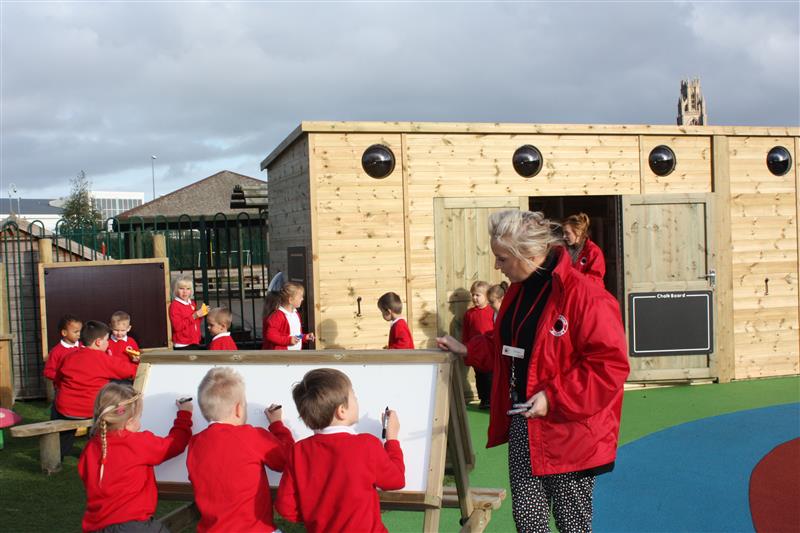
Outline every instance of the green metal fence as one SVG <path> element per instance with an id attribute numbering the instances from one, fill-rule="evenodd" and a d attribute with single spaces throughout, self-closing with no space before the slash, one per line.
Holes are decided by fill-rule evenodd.
<path id="1" fill-rule="evenodd" d="M 195 298 L 213 307 L 224 306 L 233 312 L 232 334 L 240 348 L 254 348 L 260 346 L 263 299 L 269 282 L 267 221 L 265 213 L 255 215 L 243 212 L 233 216 L 220 213 L 211 217 L 182 215 L 178 217 L 134 217 L 123 219 L 112 218 L 90 227 L 71 228 L 64 220 L 58 222 L 52 232 L 46 230 L 42 221 L 25 222 L 9 219 L 0 228 L 0 259 L 6 270 L 7 307 L 10 333 L 15 337 L 12 346 L 14 379 L 17 396 L 23 398 L 43 397 L 45 393 L 42 353 L 38 278 L 39 240 L 45 237 L 52 239 L 53 258 L 55 262 L 146 258 L 153 256 L 153 235 L 164 234 L 172 277 L 189 274 L 195 281 Z M 109 317 L 81 317 L 105 320 Z"/>

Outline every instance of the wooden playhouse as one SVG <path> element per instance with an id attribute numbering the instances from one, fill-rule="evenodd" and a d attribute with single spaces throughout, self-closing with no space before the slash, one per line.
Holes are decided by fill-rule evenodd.
<path id="1" fill-rule="evenodd" d="M 540 210 L 553 220 L 581 210 L 592 218 L 592 238 L 604 250 L 607 265 L 606 288 L 619 298 L 629 337 L 633 381 L 730 380 L 800 373 L 800 337 L 798 333 L 798 152 L 800 148 L 800 127 L 576 125 L 380 122 L 304 122 L 260 163 L 269 179 L 270 272 L 283 271 L 306 286 L 309 329 L 318 334 L 317 349 L 365 349 L 385 346 L 388 329 L 375 304 L 385 291 L 400 293 L 417 348 L 433 348 L 437 334 L 460 332 L 460 319 L 469 302 L 469 287 L 475 279 L 500 281 L 488 243 L 487 218 L 492 211 L 512 208 Z"/>

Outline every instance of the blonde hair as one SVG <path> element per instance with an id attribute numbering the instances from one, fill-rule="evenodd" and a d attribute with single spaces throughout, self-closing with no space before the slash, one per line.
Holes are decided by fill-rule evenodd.
<path id="1" fill-rule="evenodd" d="M 178 296 L 177 292 L 181 285 L 187 285 L 193 290 L 194 282 L 191 276 L 185 275 L 180 275 L 175 281 L 173 287 L 173 296 L 176 297 Z"/>
<path id="2" fill-rule="evenodd" d="M 489 287 L 489 283 L 485 281 L 479 280 L 473 283 L 470 288 L 470 293 L 481 292 L 488 292 Z"/>
<path id="3" fill-rule="evenodd" d="M 560 244 L 561 240 L 555 236 L 553 229 L 559 226 L 544 217 L 543 213 L 539 212 L 512 210 L 507 210 L 493 213 L 489 219 L 489 232 L 491 240 L 499 246 L 506 250 L 518 259 L 532 265 L 531 257 L 539 257 L 544 256 L 548 253 L 552 246 Z"/>
<path id="4" fill-rule="evenodd" d="M 141 394 L 136 392 L 131 386 L 117 383 L 108 383 L 99 392 L 95 400 L 94 413 L 94 422 L 91 433 L 92 437 L 99 430 L 102 450 L 100 471 L 99 472 L 100 482 L 102 482 L 108 452 L 107 439 L 108 430 L 114 431 L 124 428 L 128 420 L 140 415 L 142 408 Z"/>
<path id="5" fill-rule="evenodd" d="M 112 326 L 120 322 L 125 321 L 130 322 L 131 318 L 127 312 L 121 310 L 114 312 L 111 316 L 110 321 L 110 325 Z"/>
<path id="6" fill-rule="evenodd" d="M 487 294 L 487 298 L 490 302 L 500 300 L 505 296 L 507 285 L 505 281 L 504 281 L 499 284 L 493 285 L 488 289 Z"/>
<path id="7" fill-rule="evenodd" d="M 590 225 L 590 218 L 586 213 L 580 212 L 580 213 L 571 215 L 564 219 L 561 226 L 571 226 L 578 236 L 577 243 L 582 244 L 587 238 Z"/>
<path id="8" fill-rule="evenodd" d="M 213 322 L 225 326 L 226 328 L 230 328 L 232 321 L 232 315 L 231 311 L 227 308 L 223 307 L 218 307 L 210 310 L 207 316 L 207 321 Z"/>
<path id="9" fill-rule="evenodd" d="M 283 284 L 279 292 L 280 299 L 281 305 L 289 303 L 289 300 L 295 296 L 299 292 L 305 293 L 305 290 L 302 284 L 290 281 Z"/>
<path id="10" fill-rule="evenodd" d="M 198 403 L 202 413 L 208 422 L 221 420 L 229 416 L 236 403 L 245 401 L 245 388 L 244 381 L 241 375 L 230 367 L 217 367 L 208 371 L 198 387 Z"/>

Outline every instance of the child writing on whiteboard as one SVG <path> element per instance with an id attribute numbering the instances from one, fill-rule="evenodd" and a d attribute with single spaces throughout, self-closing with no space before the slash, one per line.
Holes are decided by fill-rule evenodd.
<path id="1" fill-rule="evenodd" d="M 385 321 L 391 322 L 387 349 L 414 349 L 414 344 L 411 332 L 406 321 L 402 316 L 402 301 L 396 293 L 392 292 L 387 292 L 378 299 L 377 305 Z"/>
<path id="2" fill-rule="evenodd" d="M 269 350 L 302 350 L 302 342 L 312 342 L 316 339 L 313 333 L 303 333 L 300 316 L 297 310 L 304 300 L 304 287 L 298 283 L 292 282 L 285 282 L 276 296 L 269 300 L 273 306 L 265 309 L 263 321 L 263 336 L 262 349 Z"/>
<path id="3" fill-rule="evenodd" d="M 207 326 L 209 331 L 213 337 L 208 347 L 208 350 L 237 350 L 238 348 L 232 338 L 229 330 L 232 323 L 232 314 L 229 309 L 222 307 L 218 307 L 210 310 L 206 318 Z"/>
<path id="4" fill-rule="evenodd" d="M 296 443 L 292 450 L 278 489 L 276 509 L 285 518 L 294 522 L 303 522 L 309 533 L 336 531 L 387 532 L 381 520 L 379 498 L 376 488 L 384 490 L 398 490 L 405 486 L 405 470 L 402 451 L 398 440 L 399 422 L 395 411 L 390 411 L 385 415 L 386 441 L 383 445 L 376 436 L 369 434 L 357 434 L 353 427 L 359 417 L 359 407 L 349 377 L 335 369 L 322 368 L 309 371 L 291 392 L 301 419 L 315 434 Z"/>
<path id="5" fill-rule="evenodd" d="M 168 531 L 154 516 L 157 503 L 157 490 L 153 467 L 184 452 L 192 433 L 192 401 L 177 402 L 178 412 L 167 437 L 159 437 L 148 431 L 141 431 L 142 397 L 132 387 L 110 382 L 99 393 L 95 402 L 92 435 L 79 460 L 78 471 L 85 487 L 87 502 L 82 524 L 84 531 L 128 531 L 160 533 Z"/>
<path id="6" fill-rule="evenodd" d="M 175 281 L 173 292 L 174 298 L 169 307 L 169 318 L 172 331 L 172 340 L 174 349 L 190 349 L 197 348 L 201 339 L 200 319 L 208 314 L 208 307 L 204 302 L 198 310 L 196 303 L 192 298 L 193 292 L 193 282 L 190 276 L 181 276 Z"/>
<path id="7" fill-rule="evenodd" d="M 139 357 L 139 346 L 133 337 L 128 334 L 131 329 L 131 317 L 126 311 L 117 311 L 112 314 L 109 325 L 111 329 L 111 335 L 109 341 L 109 351 L 113 357 L 126 358 Z"/>
<path id="8" fill-rule="evenodd" d="M 53 382 L 54 389 L 57 392 L 59 385 L 56 381 L 57 372 L 65 356 L 80 347 L 80 335 L 82 327 L 82 321 L 78 318 L 72 315 L 67 314 L 60 319 L 58 325 L 58 330 L 61 336 L 60 342 L 52 348 L 48 354 L 44 369 L 44 376 Z"/>
<path id="9" fill-rule="evenodd" d="M 270 424 L 267 430 L 247 424 L 247 407 L 244 382 L 241 375 L 229 367 L 218 367 L 210 370 L 200 383 L 198 390 L 198 402 L 203 415 L 209 423 L 208 427 L 191 438 L 186 462 L 189 478 L 193 486 L 194 498 L 201 515 L 197 528 L 198 532 L 260 531 L 269 532 L 275 531 L 272 502 L 265 466 L 275 471 L 282 471 L 294 441 L 290 430 L 283 425 L 281 407 L 273 404 L 264 411 Z"/>

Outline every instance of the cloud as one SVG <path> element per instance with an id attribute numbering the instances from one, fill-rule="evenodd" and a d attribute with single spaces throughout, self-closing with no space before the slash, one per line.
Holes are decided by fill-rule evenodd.
<path id="1" fill-rule="evenodd" d="M 713 124 L 800 125 L 798 27 L 800 8 L 797 3 L 623 3 L 497 3 L 493 4 L 317 3 L 19 3 L 2 5 L 0 45 L 2 97 L 0 182 L 16 181 L 24 196 L 66 194 L 70 177 L 84 168 L 98 189 L 150 190 L 150 154 L 157 154 L 164 187 L 180 187 L 224 168 L 261 178 L 258 162 L 303 120 L 387 120 L 570 123 L 674 123 L 680 78 L 700 76 Z"/>

